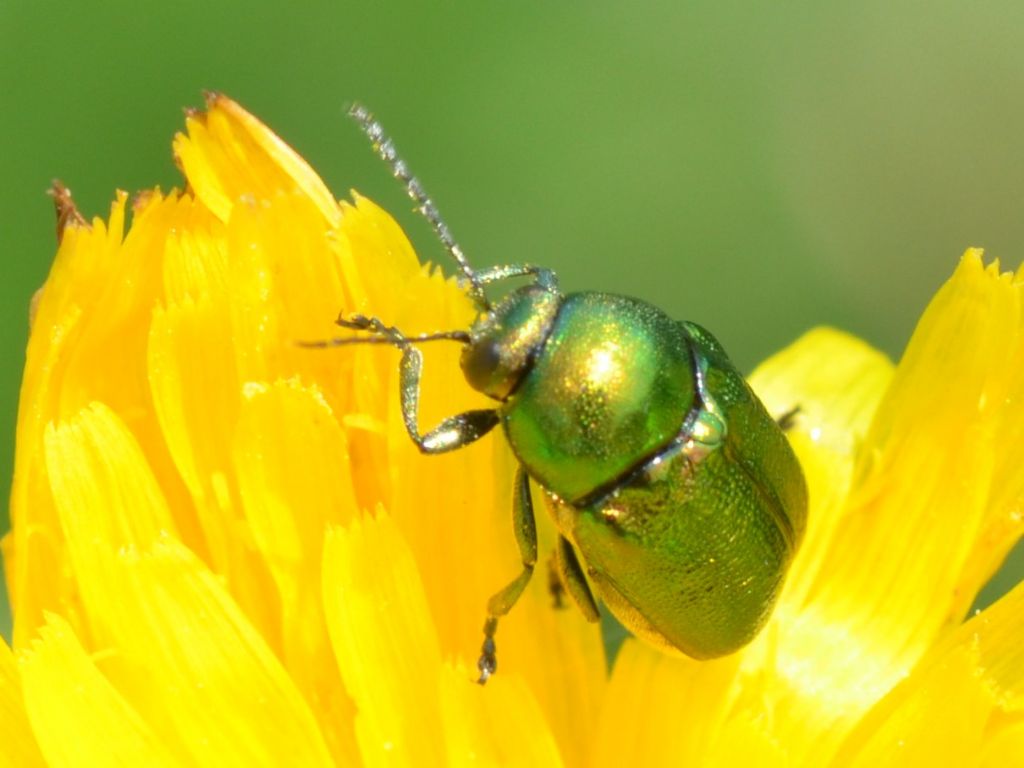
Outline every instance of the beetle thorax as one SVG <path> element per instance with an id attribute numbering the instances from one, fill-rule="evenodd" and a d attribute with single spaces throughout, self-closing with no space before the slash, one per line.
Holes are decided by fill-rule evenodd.
<path id="1" fill-rule="evenodd" d="M 480 317 L 470 330 L 470 341 L 462 351 L 461 366 L 468 383 L 475 389 L 499 401 L 504 401 L 514 390 L 533 364 L 533 360 L 549 335 L 562 298 L 558 291 L 532 284 L 509 293 L 490 311 Z"/>
<path id="2" fill-rule="evenodd" d="M 610 294 L 586 292 L 565 295 L 546 340 L 501 412 L 510 447 L 535 481 L 567 502 L 576 503 L 615 484 L 677 437 L 695 400 L 695 376 L 689 339 L 684 327 L 654 307 L 638 300 Z"/>

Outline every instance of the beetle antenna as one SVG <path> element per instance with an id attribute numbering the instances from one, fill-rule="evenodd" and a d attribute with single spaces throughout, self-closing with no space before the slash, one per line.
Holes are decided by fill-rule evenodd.
<path id="1" fill-rule="evenodd" d="M 466 344 L 472 339 L 467 331 L 458 330 L 420 334 L 416 336 L 406 336 L 396 328 L 387 326 L 377 318 L 357 314 L 349 318 L 340 315 L 336 321 L 336 325 L 354 330 L 370 332 L 369 336 L 359 336 L 295 342 L 299 346 L 305 348 L 330 348 L 358 344 L 389 344 L 399 347 L 404 347 L 408 345 L 441 340 L 448 340 Z"/>
<path id="2" fill-rule="evenodd" d="M 321 349 L 360 344 L 389 344 L 397 346 L 442 340 L 450 340 L 465 344 L 470 342 L 469 334 L 463 331 L 450 331 L 407 337 L 403 337 L 403 341 L 399 342 L 388 336 L 377 335 L 362 337 L 341 337 L 317 340 L 301 340 L 294 342 L 297 346 L 310 349 Z"/>
<path id="3" fill-rule="evenodd" d="M 403 184 L 408 195 L 417 206 L 416 210 L 428 221 L 439 240 L 459 267 L 469 285 L 469 294 L 476 305 L 485 312 L 491 308 L 483 290 L 482 284 L 466 258 L 461 248 L 454 239 L 436 207 L 416 177 L 412 175 L 404 161 L 399 157 L 393 142 L 384 131 L 382 126 L 367 108 L 357 102 L 349 108 L 348 115 L 357 122 L 364 133 L 370 140 L 376 153 L 390 166 L 393 176 Z"/>

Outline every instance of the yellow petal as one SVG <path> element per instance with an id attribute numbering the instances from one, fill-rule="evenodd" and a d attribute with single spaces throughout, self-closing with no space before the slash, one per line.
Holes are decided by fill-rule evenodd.
<path id="1" fill-rule="evenodd" d="M 612 767 L 626 765 L 663 766 L 676 765 L 705 765 L 730 712 L 734 694 L 732 685 L 740 662 L 739 656 L 704 662 L 669 656 L 630 638 L 622 647 L 616 660 L 599 724 L 593 733 L 597 740 L 593 752 L 596 765 Z M 750 748 L 750 739 L 743 742 Z"/>
<path id="2" fill-rule="evenodd" d="M 123 422 L 106 405 L 95 403 L 68 422 L 50 425 L 45 436 L 47 468 L 66 540 L 72 549 L 71 559 L 74 564 L 87 562 L 89 545 L 96 543 L 115 548 L 126 545 L 147 545 L 163 534 L 173 532 L 174 525 L 160 489 L 148 468 L 144 455 Z"/>
<path id="3" fill-rule="evenodd" d="M 2 764 L 12 766 L 43 766 L 44 762 L 28 719 L 23 698 L 22 685 L 12 652 L 4 640 L 0 637 L 0 744 L 4 745 L 0 758 Z"/>
<path id="4" fill-rule="evenodd" d="M 356 735 L 366 765 L 443 765 L 444 741 L 437 701 L 437 687 L 441 658 L 435 631 L 412 558 L 391 521 L 381 513 L 374 519 L 356 520 L 347 528 L 333 528 L 328 531 L 323 552 L 323 590 L 327 623 L 341 676 L 357 707 Z"/>
<path id="5" fill-rule="evenodd" d="M 513 676 L 495 677 L 484 687 L 467 683 L 475 673 L 463 666 L 445 664 L 441 670 L 439 695 L 442 715 L 445 724 L 446 766 L 540 766 L 555 768 L 563 764 L 557 745 L 543 714 L 530 689 L 522 679 Z"/>
<path id="6" fill-rule="evenodd" d="M 205 299 L 217 300 L 226 295 L 230 295 L 229 256 L 226 246 L 226 226 L 200 202 L 190 195 L 173 195 L 166 198 L 153 194 L 143 200 L 141 206 L 137 201 L 134 211 L 133 229 L 152 227 L 163 233 L 164 241 L 161 266 L 162 294 L 156 298 L 164 307 L 172 307 L 186 300 L 201 301 Z"/>
<path id="7" fill-rule="evenodd" d="M 104 665 L 104 672 L 162 739 L 189 753 L 190 759 L 199 765 L 328 765 L 332 762 L 313 714 L 274 655 L 225 590 L 222 584 L 186 549 L 170 538 L 154 544 L 149 551 L 124 550 L 113 556 L 116 580 L 109 585 L 109 599 L 101 611 L 111 631 L 116 652 Z"/>
<path id="8" fill-rule="evenodd" d="M 1020 308 L 1022 284 L 981 264 L 980 252 L 968 252 L 951 280 L 937 295 L 922 319 L 873 422 L 858 464 L 854 488 L 828 555 L 829 572 L 801 618 L 807 644 L 826 645 L 845 636 L 848 653 L 864 658 L 855 675 L 873 684 L 858 686 L 867 703 L 904 675 L 940 630 L 959 620 L 983 582 L 1022 531 L 1018 508 L 1024 487 L 1024 470 L 1012 459 L 1013 439 L 1024 427 L 1024 375 L 1016 362 L 1023 342 Z M 837 670 L 844 651 L 834 648 L 826 670 Z M 832 687 L 841 688 L 843 683 L 832 677 Z M 800 654 L 811 648 L 800 643 Z"/>
<path id="9" fill-rule="evenodd" d="M 47 623 L 39 631 L 39 636 L 21 656 L 19 665 L 25 689 L 26 706 L 48 766 L 177 766 L 188 756 L 183 752 L 174 752 L 148 727 L 139 714 L 108 682 L 78 641 L 71 627 L 60 617 L 50 614 Z"/>
<path id="10" fill-rule="evenodd" d="M 357 510 L 350 472 L 350 461 L 343 433 L 318 389 L 303 387 L 293 380 L 266 387 L 252 385 L 247 388 L 234 437 L 233 451 L 240 496 L 255 546 L 271 572 L 281 607 L 280 630 L 282 659 L 306 700 L 322 704 L 315 711 L 323 721 L 333 720 L 335 729 L 351 721 L 351 709 L 335 666 L 323 615 L 320 566 L 325 528 L 349 521 Z M 351 751 L 354 746 L 353 736 L 346 727 L 343 733 Z M 276 626 L 264 634 L 277 635 Z"/>
<path id="11" fill-rule="evenodd" d="M 857 493 L 850 501 L 842 546 L 833 555 L 839 570 L 831 576 L 834 589 L 842 584 L 846 600 L 857 604 L 852 614 L 900 655 L 906 654 L 898 666 L 916 657 L 939 629 L 959 621 L 986 580 L 1024 529 L 1018 506 L 1024 494 L 1024 470 L 1012 455 L 1024 428 L 1024 370 L 1020 364 L 1024 348 L 1024 318 L 1020 312 L 1024 283 L 998 271 L 998 263 L 985 268 L 979 251 L 967 251 L 952 279 L 940 290 L 923 315 L 873 423 L 860 463 Z M 922 602 L 920 592 L 925 587 L 935 598 Z M 913 552 L 908 573 L 905 552 Z M 870 573 L 871 584 L 856 584 Z"/>
<path id="12" fill-rule="evenodd" d="M 1004 768 L 1008 766 L 1019 766 L 1023 763 L 1021 756 L 1024 755 L 1024 723 L 1016 722 L 987 737 L 980 756 L 979 765 L 985 768 Z"/>
<path id="13" fill-rule="evenodd" d="M 340 219 L 340 210 L 327 188 L 305 161 L 270 130 L 232 100 L 219 94 L 211 94 L 207 99 L 208 112 L 191 114 L 187 120 L 188 136 L 178 134 L 174 143 L 175 153 L 198 198 L 225 222 L 229 217 L 232 206 L 241 198 L 271 199 L 279 192 L 298 191 L 312 200 L 331 223 L 336 225 Z"/>
<path id="14" fill-rule="evenodd" d="M 50 424 L 45 433 L 44 452 L 51 492 L 59 523 L 49 535 L 55 541 L 63 541 L 62 551 L 73 577 L 74 591 L 67 594 L 59 607 L 77 631 L 86 637 L 107 638 L 108 628 L 101 622 L 102 608 L 109 599 L 110 553 L 126 546 L 146 546 L 174 528 L 166 503 L 138 445 L 121 420 L 106 406 L 96 403 L 65 424 Z"/>
<path id="15" fill-rule="evenodd" d="M 739 668 L 721 667 L 722 678 L 697 691 L 689 660 L 661 659 L 645 648 L 629 646 L 616 665 L 610 691 L 627 746 L 618 753 L 602 745 L 611 762 L 637 744 L 674 744 L 660 753 L 648 746 L 645 761 L 670 763 L 679 754 L 698 763 L 725 764 L 740 759 L 818 764 L 826 763 L 859 716 L 905 674 L 941 625 L 933 621 L 932 634 L 915 637 L 922 611 L 947 620 L 952 604 L 964 604 L 954 584 L 964 582 L 959 571 L 939 581 L 927 568 L 939 567 L 941 550 L 963 567 L 970 552 L 1002 553 L 1020 532 L 1013 527 L 1021 489 L 1009 470 L 1015 436 L 1020 431 L 1020 368 L 1014 365 L 1020 345 L 1019 284 L 982 267 L 977 254 L 970 254 L 925 316 L 896 378 L 884 357 L 852 338 L 826 328 L 814 331 L 763 365 L 751 379 L 771 411 L 781 414 L 798 405 L 795 427 L 789 433 L 807 476 L 811 499 L 808 532 L 776 611 L 763 633 L 740 656 Z M 686 691 L 698 710 L 679 719 L 697 718 L 699 734 L 634 712 L 628 701 L 639 701 L 655 689 L 649 679 L 668 680 L 668 689 Z M 967 419 L 962 442 L 978 450 L 965 458 L 957 440 L 940 439 L 949 419 Z M 955 399 L 972 388 L 1002 393 L 994 400 L 969 403 Z M 912 408 L 906 413 L 891 404 L 921 395 L 931 409 Z M 999 466 L 1010 486 L 988 493 Z M 958 411 L 950 417 L 939 397 L 947 391 Z M 923 423 L 905 421 L 889 433 L 878 424 L 912 417 Z M 912 595 L 917 605 L 899 620 L 897 611 Z M 670 693 L 652 699 L 680 712 Z M 707 713 L 719 713 L 720 725 L 703 725 Z M 983 361 L 969 362 L 956 354 L 972 356 L 987 348 Z M 975 508 L 973 526 L 965 525 L 965 513 Z M 944 334 L 958 340 L 951 346 L 940 341 Z M 887 582 L 898 571 L 906 583 Z M 880 604 L 887 620 L 874 620 Z M 934 582 L 951 585 L 934 593 Z M 903 532 L 915 540 L 892 540 Z M 890 485 L 878 487 L 883 472 Z"/>
<path id="16" fill-rule="evenodd" d="M 750 383 L 771 413 L 781 415 L 797 408 L 793 425 L 787 433 L 800 460 L 808 486 L 810 506 L 806 533 L 788 577 L 781 603 L 798 610 L 818 580 L 828 577 L 828 548 L 841 521 L 842 506 L 850 487 L 855 459 L 878 405 L 892 378 L 894 366 L 884 355 L 855 337 L 832 328 L 819 328 L 811 331 L 760 365 L 750 377 Z"/>
<path id="17" fill-rule="evenodd" d="M 325 610 L 339 668 L 357 706 L 356 731 L 365 765 L 559 765 L 556 744 L 529 689 L 514 677 L 496 677 L 484 689 L 471 682 L 475 676 L 466 666 L 442 664 L 435 629 L 415 564 L 395 524 L 381 511 L 374 517 L 355 521 L 347 528 L 331 528 L 324 548 L 324 584 Z"/>
<path id="18" fill-rule="evenodd" d="M 7 561 L 9 593 L 14 614 L 14 646 L 26 643 L 34 627 L 43 622 L 43 610 L 59 610 L 75 591 L 63 563 L 59 529 L 44 465 L 43 432 L 48 422 L 63 413 L 73 414 L 90 402 L 78 375 L 82 371 L 97 371 L 96 358 L 89 356 L 96 346 L 109 345 L 109 337 L 104 337 L 103 319 L 91 324 L 87 319 L 103 299 L 109 300 L 108 292 L 126 268 L 119 254 L 126 196 L 122 192 L 112 206 L 109 225 L 98 219 L 89 227 L 74 224 L 66 229 L 36 310 L 34 330 L 29 339 L 19 405 L 16 438 L 15 466 L 11 498 L 12 535 L 5 548 L 11 556 Z M 103 382 L 109 388 L 112 377 L 106 377 Z"/>
<path id="19" fill-rule="evenodd" d="M 978 252 L 970 252 L 925 313 L 859 451 L 847 501 L 834 514 L 835 527 L 822 552 L 811 552 L 821 565 L 799 606 L 784 598 L 767 632 L 749 650 L 747 666 L 777 675 L 765 689 L 767 711 L 772 713 L 772 730 L 797 760 L 823 763 L 859 716 L 910 671 L 930 643 L 963 613 L 985 576 L 1020 534 L 1019 508 L 1023 473 L 1011 457 L 1024 417 L 1021 367 L 1015 366 L 1021 343 L 1020 282 L 982 265 Z"/>
<path id="20" fill-rule="evenodd" d="M 321 735 L 306 705 L 267 646 L 212 574 L 187 550 L 166 535 L 173 529 L 162 497 L 137 445 L 114 414 L 97 404 L 70 423 L 47 432 L 47 463 L 72 565 L 81 591 L 85 624 L 102 647 L 117 649 L 103 671 L 164 741 L 202 761 L 221 750 L 232 751 L 242 762 L 269 765 L 304 752 L 310 764 L 328 761 Z"/>
<path id="21" fill-rule="evenodd" d="M 223 572 L 236 572 L 244 567 L 238 560 L 243 556 L 233 548 L 231 540 L 232 521 L 237 514 L 225 489 L 225 475 L 229 467 L 229 445 L 231 431 L 237 418 L 239 383 L 231 348 L 230 328 L 219 321 L 223 311 L 207 298 L 194 300 L 187 298 L 165 309 L 157 308 L 152 315 L 147 353 L 147 364 L 155 415 L 162 428 L 170 458 L 188 494 L 175 509 L 185 531 L 191 532 L 186 540 L 198 551 L 208 555 L 214 567 Z"/>
<path id="22" fill-rule="evenodd" d="M 417 284 L 408 282 L 426 273 L 405 235 L 390 215 L 366 197 L 353 193 L 354 203 L 341 203 L 344 216 L 341 227 L 348 246 L 341 254 L 347 274 L 359 280 L 353 294 L 354 304 L 337 307 L 352 312 L 356 311 L 391 319 L 396 324 L 408 317 L 413 318 L 427 326 L 428 319 L 413 311 L 421 299 Z M 460 292 L 451 305 L 463 314 L 463 319 L 471 319 L 472 311 L 465 295 Z M 430 330 L 447 327 L 438 325 Z"/>
<path id="23" fill-rule="evenodd" d="M 1024 724 L 1024 611 L 1024 583 L 960 627 L 926 655 L 912 674 L 872 709 L 843 745 L 836 764 L 861 766 L 965 764 L 977 762 L 980 755 L 993 762 L 999 753 L 1007 760 L 999 765 L 1024 765 L 1024 751 L 1019 750 Z"/>

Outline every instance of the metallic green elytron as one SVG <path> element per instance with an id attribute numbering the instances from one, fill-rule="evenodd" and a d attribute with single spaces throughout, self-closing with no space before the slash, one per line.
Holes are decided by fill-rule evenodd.
<path id="1" fill-rule="evenodd" d="M 350 111 L 399 178 L 459 265 L 480 315 L 471 329 L 408 337 L 377 319 L 360 316 L 338 318 L 339 325 L 372 335 L 321 342 L 318 346 L 372 342 L 393 344 L 402 351 L 400 382 L 403 417 L 411 438 L 424 453 L 439 453 L 467 446 L 500 424 L 520 465 L 513 504 L 514 529 L 524 565 L 521 574 L 490 599 L 479 669 L 482 683 L 496 670 L 494 635 L 498 619 L 510 610 L 531 578 L 538 554 L 529 480 L 542 490 L 560 533 L 556 559 L 562 584 L 590 621 L 598 619 L 594 591 L 627 628 L 654 644 L 702 659 L 729 654 L 751 641 L 769 616 L 806 525 L 807 492 L 801 468 L 778 423 L 763 407 L 712 335 L 693 323 L 675 321 L 656 308 L 637 299 L 602 293 L 560 293 L 552 271 L 528 265 L 472 270 L 423 191 L 370 114 L 358 105 Z M 469 385 L 496 401 L 496 407 L 454 415 L 424 434 L 419 431 L 417 413 L 422 357 L 415 344 L 444 338 L 465 344 L 460 362 Z M 513 277 L 531 277 L 531 284 L 513 290 L 492 307 L 483 286 Z"/>

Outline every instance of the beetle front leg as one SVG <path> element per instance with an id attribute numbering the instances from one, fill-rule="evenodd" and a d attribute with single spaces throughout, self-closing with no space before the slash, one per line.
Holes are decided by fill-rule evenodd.
<path id="1" fill-rule="evenodd" d="M 424 454 L 441 454 L 468 445 L 484 436 L 498 424 L 500 419 L 497 411 L 493 409 L 483 409 L 467 411 L 444 419 L 438 426 L 426 433 L 420 434 L 418 426 L 418 410 L 419 390 L 422 367 L 422 353 L 406 341 L 395 343 L 402 351 L 400 370 L 400 400 L 404 424 L 411 439 Z"/>
<path id="2" fill-rule="evenodd" d="M 488 617 L 484 626 L 485 638 L 478 663 L 480 675 L 477 683 L 484 684 L 495 671 L 497 664 L 494 637 L 497 628 L 498 618 L 507 614 L 520 597 L 531 579 L 537 559 L 538 550 L 535 520 L 529 486 L 529 478 L 521 465 L 517 470 L 513 500 L 513 527 L 522 562 L 523 570 L 517 577 L 488 600 Z"/>
<path id="3" fill-rule="evenodd" d="M 455 331 L 410 338 L 401 333 L 397 328 L 385 325 L 379 318 L 357 314 L 347 317 L 340 314 L 335 323 L 343 328 L 370 332 L 373 336 L 354 340 L 353 344 L 374 342 L 390 344 L 398 348 L 402 354 L 399 371 L 400 401 L 404 424 L 411 439 L 424 454 L 438 454 L 464 447 L 483 437 L 499 423 L 500 419 L 497 411 L 493 409 L 472 410 L 444 419 L 438 426 L 426 433 L 420 434 L 418 424 L 418 410 L 419 392 L 422 369 L 422 352 L 413 346 L 414 342 L 444 339 L 466 341 Z M 330 346 L 347 343 L 349 339 L 342 339 L 335 342 L 313 343 L 306 346 Z"/>

